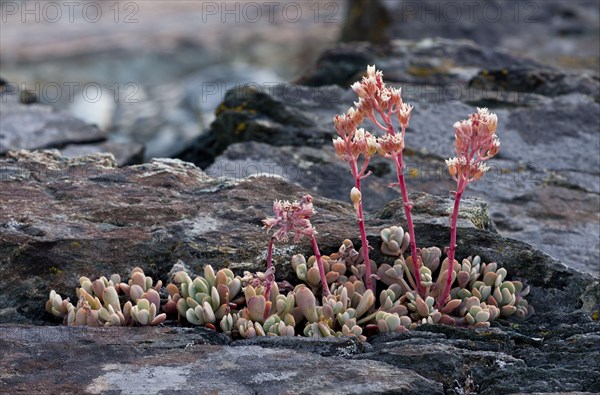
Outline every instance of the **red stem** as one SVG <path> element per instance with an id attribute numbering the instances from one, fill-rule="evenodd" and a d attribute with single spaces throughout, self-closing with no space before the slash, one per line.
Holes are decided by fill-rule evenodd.
<path id="1" fill-rule="evenodd" d="M 401 191 L 406 219 L 407 219 L 407 225 L 410 237 L 411 254 L 413 262 L 413 272 L 416 284 L 417 291 L 421 296 L 425 296 L 425 290 L 421 282 L 419 267 L 419 262 L 417 252 L 413 221 L 411 212 L 412 206 L 409 200 L 406 185 L 404 178 L 404 164 L 401 150 L 393 159 L 396 166 L 398 181 Z M 395 135 L 395 131 L 391 121 L 390 117 L 375 107 L 387 126 L 383 127 L 377 120 L 373 111 L 370 115 L 371 120 L 379 127 L 387 133 L 391 135 Z M 401 124 L 401 133 L 403 140 L 405 133 L 405 126 Z"/>
<path id="2" fill-rule="evenodd" d="M 443 306 L 450 293 L 453 275 L 454 261 L 456 245 L 456 237 L 457 227 L 456 227 L 459 209 L 460 201 L 463 192 L 461 190 L 460 185 L 460 181 L 458 190 L 455 195 L 454 207 L 451 220 L 451 237 L 449 250 L 448 255 L 448 262 L 447 277 L 443 294 L 438 299 L 437 303 L 440 308 Z"/>
<path id="3" fill-rule="evenodd" d="M 372 279 L 371 267 L 369 255 L 369 247 L 366 232 L 363 213 L 362 198 L 361 198 L 356 207 L 358 221 L 359 231 L 361 239 L 363 257 L 365 265 L 365 279 L 366 287 L 375 293 L 375 288 Z M 350 164 L 352 174 L 355 180 L 355 186 L 362 194 L 360 181 L 362 174 L 357 173 L 357 165 L 356 161 L 351 161 Z M 363 165 L 363 169 L 367 168 Z"/>
<path id="4" fill-rule="evenodd" d="M 396 156 L 394 158 L 398 179 L 398 183 L 400 187 L 404 208 L 410 239 L 411 254 L 413 262 L 413 272 L 415 279 L 417 291 L 421 296 L 425 296 L 425 290 L 422 285 L 420 275 L 419 266 L 414 229 L 414 226 L 411 213 L 412 205 L 409 201 L 406 185 L 404 178 L 404 164 L 402 155 L 402 151 Z"/>
<path id="5" fill-rule="evenodd" d="M 266 262 L 267 260 L 267 272 L 272 266 L 272 259 L 273 241 L 274 237 L 271 237 L 269 241 Z M 270 293 L 272 285 L 272 281 L 270 281 L 267 277 L 266 281 L 265 292 L 265 298 L 268 302 L 270 299 Z"/>
<path id="6" fill-rule="evenodd" d="M 328 296 L 330 292 L 329 293 L 329 288 L 327 283 L 324 269 L 321 256 L 316 239 L 313 234 L 311 236 L 311 241 L 314 253 L 317 263 L 321 279 L 323 291 L 323 296 Z"/>

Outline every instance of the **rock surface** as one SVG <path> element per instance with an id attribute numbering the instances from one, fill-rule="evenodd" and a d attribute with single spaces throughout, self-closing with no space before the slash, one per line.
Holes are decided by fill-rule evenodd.
<path id="1" fill-rule="evenodd" d="M 492 169 L 482 181 L 469 187 L 467 194 L 483 198 L 489 202 L 492 217 L 500 233 L 530 243 L 575 268 L 598 275 L 600 256 L 598 208 L 600 204 L 600 136 L 597 131 L 600 120 L 600 81 L 597 74 L 562 71 L 498 50 L 478 46 L 470 41 L 430 39 L 417 42 L 397 41 L 390 45 L 376 46 L 365 44 L 344 45 L 324 53 L 313 70 L 308 71 L 300 82 L 314 87 L 286 84 L 275 86 L 268 90 L 233 90 L 228 92 L 209 133 L 200 137 L 180 157 L 204 168 L 209 175 L 239 178 L 255 173 L 273 173 L 285 177 L 320 195 L 346 201 L 352 182 L 348 168 L 335 157 L 330 141 L 334 133 L 331 119 L 335 114 L 345 112 L 357 97 L 348 89 L 325 84 L 336 84 L 346 87 L 361 76 L 366 64 L 375 64 L 383 70 L 386 81 L 402 87 L 404 99 L 415 105 L 406 139 L 407 179 L 409 190 L 447 195 L 453 186 L 443 160 L 453 154 L 453 122 L 464 119 L 479 106 L 489 106 L 499 117 L 498 135 L 502 143 L 499 155 L 490 162 Z M 366 209 L 377 210 L 390 200 L 398 197 L 398 192 L 387 187 L 396 177 L 391 162 L 376 159 L 369 165 L 373 175 L 364 181 Z"/>
<path id="2" fill-rule="evenodd" d="M 545 63 L 568 68 L 598 70 L 600 55 L 598 51 L 598 33 L 600 29 L 600 11 L 595 0 L 562 1 L 558 0 L 534 0 L 525 2 L 512 0 L 496 0 L 490 3 L 478 2 L 443 2 L 436 0 L 414 1 L 379 1 L 349 0 L 348 20 L 344 24 L 342 39 L 346 41 L 367 41 L 380 43 L 386 39 L 420 39 L 426 37 L 443 37 L 451 39 L 470 39 L 485 47 L 495 48 L 500 47 L 508 49 L 514 53 L 534 58 Z"/>
<path id="3" fill-rule="evenodd" d="M 31 104 L 22 104 L 22 93 L 17 90 L 8 91 L 11 85 L 6 85 L 0 89 L 0 116 L 2 120 L 0 124 L 0 154 L 4 154 L 10 150 L 21 149 L 37 149 L 62 147 L 68 144 L 97 142 L 107 138 L 107 133 L 97 128 L 64 113 L 53 110 L 50 106 L 35 103 Z"/>
<path id="4" fill-rule="evenodd" d="M 306 394 L 314 393 L 375 394 L 399 393 L 406 394 L 443 394 L 443 385 L 406 369 L 398 368 L 384 362 L 362 359 L 349 359 L 343 354 L 324 357 L 306 350 L 276 349 L 252 345 L 222 346 L 224 340 L 205 330 L 117 328 L 109 330 L 72 329 L 63 327 L 1 327 L 0 344 L 4 351 L 0 361 L 0 383 L 15 392 L 21 391 L 39 394 L 99 394 L 112 393 L 141 394 L 275 394 L 291 393 Z M 38 373 L 34 373 L 46 360 L 55 360 Z M 331 380 L 332 371 L 336 376 L 336 380 Z M 70 366 L 77 366 L 76 370 L 70 370 Z M 312 342 L 318 347 L 321 342 Z"/>
<path id="5" fill-rule="evenodd" d="M 31 150 L 53 148 L 61 149 L 66 156 L 73 157 L 105 152 L 112 153 L 120 166 L 130 165 L 143 162 L 144 148 L 143 144 L 128 142 L 119 143 L 112 141 L 108 141 L 109 136 L 108 132 L 75 117 L 63 111 L 58 111 L 47 105 L 39 103 L 34 93 L 21 90 L 14 84 L 4 83 L 0 85 L 0 157 L 5 155 L 12 150 L 27 149 Z"/>
<path id="6" fill-rule="evenodd" d="M 145 148 L 143 144 L 132 142 L 117 143 L 112 141 L 107 141 L 96 144 L 87 144 L 83 145 L 77 144 L 70 144 L 60 149 L 61 154 L 68 158 L 75 158 L 97 153 L 109 153 L 114 155 L 116 162 L 119 166 L 125 166 L 139 164 L 144 162 L 144 154 Z"/>
<path id="7" fill-rule="evenodd" d="M 219 267 L 228 266 L 237 272 L 264 268 L 265 239 L 259 220 L 269 214 L 273 199 L 299 198 L 306 190 L 278 177 L 254 177 L 236 180 L 211 178 L 192 164 L 170 159 L 156 160 L 148 164 L 119 168 L 110 154 L 67 159 L 54 151 L 32 153 L 22 150 L 0 161 L 0 322 L 6 323 L 0 327 L 0 385 L 13 391 L 33 391 L 39 393 L 173 393 L 221 392 L 226 393 L 310 393 L 320 389 L 335 393 L 499 393 L 569 391 L 597 391 L 598 374 L 588 366 L 599 357 L 596 343 L 600 334 L 597 316 L 600 302 L 598 279 L 574 270 L 526 244 L 497 235 L 483 200 L 466 199 L 460 218 L 457 257 L 479 254 L 484 261 L 497 261 L 507 269 L 512 279 L 521 279 L 533 288 L 528 299 L 537 313 L 527 322 L 498 321 L 488 330 L 470 330 L 441 327 L 423 327 L 408 334 L 376 336 L 364 345 L 348 339 L 314 340 L 269 338 L 235 341 L 211 331 L 197 328 L 120 328 L 100 329 L 18 325 L 49 322 L 42 308 L 51 287 L 65 296 L 71 295 L 79 277 L 128 272 L 139 264 L 148 274 L 166 281 L 169 273 L 182 260 L 190 271 L 198 274 L 206 263 Z M 333 253 L 344 238 L 356 239 L 356 226 L 350 204 L 314 195 L 318 213 L 314 219 L 322 252 Z M 451 200 L 426 194 L 414 194 L 415 222 L 420 245 L 446 245 L 448 237 L 447 217 Z M 380 255 L 379 229 L 404 222 L 400 202 L 395 200 L 367 218 L 368 239 L 375 249 L 372 257 L 380 263 L 391 260 Z M 275 261 L 280 279 L 290 278 L 289 256 L 296 252 L 309 253 L 309 244 L 276 246 Z"/>
<path id="8" fill-rule="evenodd" d="M 596 323 L 561 325 L 551 328 L 542 328 L 525 324 L 515 325 L 511 328 L 479 330 L 468 330 L 439 326 L 427 326 L 406 334 L 379 335 L 371 340 L 372 351 L 354 355 L 352 359 L 370 359 L 386 362 L 400 368 L 409 368 L 428 378 L 444 384 L 445 393 L 456 394 L 466 393 L 489 394 L 534 393 L 559 392 L 563 393 L 576 392 L 595 393 L 600 391 L 600 373 L 593 367 L 600 356 L 600 350 L 594 346 L 600 338 L 600 326 Z M 577 348 L 578 355 L 573 354 Z"/>

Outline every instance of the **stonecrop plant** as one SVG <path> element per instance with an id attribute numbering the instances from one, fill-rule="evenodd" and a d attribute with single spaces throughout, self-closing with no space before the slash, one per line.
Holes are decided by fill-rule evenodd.
<path id="1" fill-rule="evenodd" d="M 321 255 L 317 241 L 317 231 L 310 221 L 316 213 L 311 195 L 305 195 L 298 201 L 274 201 L 273 216 L 262 221 L 269 237 L 265 272 L 236 274 L 226 267 L 215 272 L 210 265 L 205 266 L 203 275 L 194 278 L 182 271 L 175 274 L 166 287 L 145 275 L 141 268 L 133 268 L 128 282 L 122 282 L 118 274 L 93 280 L 81 276 L 75 305 L 52 290 L 45 310 L 70 325 L 113 326 L 136 325 L 157 325 L 175 320 L 181 324 L 206 327 L 235 337 L 250 338 L 257 336 L 291 336 L 302 335 L 311 337 L 352 336 L 365 341 L 367 334 L 406 331 L 422 324 L 441 324 L 470 327 L 487 327 L 499 317 L 528 318 L 534 311 L 525 298 L 530 289 L 519 281 L 508 281 L 506 270 L 495 263 L 483 263 L 478 255 L 456 261 L 456 226 L 461 198 L 468 184 L 481 179 L 488 169 L 485 162 L 498 153 L 497 116 L 481 108 L 468 119 L 454 124 L 456 157 L 446 161 L 450 175 L 456 182 L 454 205 L 450 221 L 450 244 L 444 251 L 448 254 L 442 261 L 442 251 L 437 247 L 417 248 L 410 202 L 404 177 L 403 148 L 412 108 L 402 100 L 400 89 L 385 86 L 382 72 L 369 65 L 365 78 L 351 86 L 359 99 L 346 113 L 333 118 L 338 137 L 333 142 L 337 156 L 348 164 L 355 183 L 349 194 L 355 209 L 361 246 L 357 252 L 351 239 L 344 240 L 336 253 Z M 361 180 L 370 175 L 367 170 L 370 159 L 376 154 L 393 161 L 398 181 L 390 186 L 399 187 L 406 219 L 407 232 L 397 224 L 381 230 L 381 253 L 394 259 L 393 265 L 371 261 L 365 226 Z M 273 260 L 273 244 L 287 242 L 292 235 L 295 243 L 308 237 L 314 254 L 308 258 L 300 254 L 292 256 L 290 263 L 296 276 L 296 284 L 276 281 Z M 378 137 L 359 126 L 368 118 L 383 134 Z"/>

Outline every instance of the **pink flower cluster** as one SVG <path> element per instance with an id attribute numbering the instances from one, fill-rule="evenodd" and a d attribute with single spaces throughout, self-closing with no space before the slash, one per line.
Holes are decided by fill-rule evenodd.
<path id="1" fill-rule="evenodd" d="M 312 202 L 312 197 L 307 194 L 302 198 L 300 202 L 296 201 L 293 202 L 276 200 L 273 205 L 273 210 L 276 217 L 270 217 L 263 220 L 264 227 L 269 231 L 274 228 L 277 229 L 273 236 L 278 241 L 287 241 L 290 233 L 294 232 L 294 242 L 298 242 L 302 237 L 307 236 L 311 237 L 315 235 L 316 231 L 310 222 L 310 219 L 315 213 Z"/>
<path id="2" fill-rule="evenodd" d="M 354 103 L 359 113 L 366 117 L 376 121 L 375 113 L 379 114 L 387 124 L 391 120 L 390 116 L 395 114 L 401 126 L 407 128 L 412 107 L 403 101 L 401 97 L 401 90 L 393 87 L 387 87 L 383 80 L 383 75 L 381 71 L 376 70 L 375 66 L 367 66 L 367 75 L 359 82 L 354 83 L 351 87 L 359 97 L 359 101 Z M 387 132 L 387 128 L 381 125 L 377 125 L 380 127 Z"/>
<path id="3" fill-rule="evenodd" d="M 277 229 L 273 236 L 269 240 L 267 256 L 267 283 L 264 297 L 268 300 L 272 283 L 275 279 L 272 263 L 273 240 L 280 241 L 287 241 L 290 233 L 294 232 L 294 242 L 296 243 L 305 236 L 310 238 L 320 275 L 323 294 L 325 296 L 329 295 L 329 290 L 322 260 L 317 241 L 315 236 L 317 232 L 310 222 L 310 218 L 315 214 L 311 196 L 307 194 L 302 198 L 300 202 L 296 201 L 292 202 L 275 200 L 273 207 L 275 217 L 270 217 L 262 221 L 268 233 L 273 228 Z"/>
<path id="4" fill-rule="evenodd" d="M 367 66 L 367 75 L 363 77 L 362 81 L 354 83 L 351 87 L 359 97 L 359 101 L 355 105 L 360 113 L 365 117 L 374 118 L 374 111 L 397 115 L 401 125 L 407 125 L 412 107 L 402 101 L 400 89 L 386 87 L 383 79 L 383 75 L 381 71 L 376 70 L 375 66 Z"/>
<path id="5" fill-rule="evenodd" d="M 362 81 L 354 83 L 351 87 L 359 97 L 359 101 L 354 103 L 355 107 L 351 107 L 346 114 L 337 115 L 334 119 L 334 126 L 339 136 L 333 142 L 337 154 L 340 159 L 349 162 L 357 159 L 361 153 L 365 158 L 370 158 L 378 151 L 381 156 L 388 157 L 399 154 L 404 147 L 404 131 L 408 126 L 411 112 L 413 107 L 402 101 L 401 90 L 391 87 L 387 87 L 383 80 L 383 73 L 375 69 L 375 66 L 368 66 L 367 75 L 363 77 Z M 358 127 L 363 121 L 367 117 L 387 134 L 378 138 Z M 396 133 L 391 124 L 391 118 L 395 114 L 402 128 L 401 134 L 395 138 Z M 380 123 L 376 114 L 381 118 L 385 126 Z"/>
<path id="6" fill-rule="evenodd" d="M 356 161 L 361 154 L 366 158 L 370 158 L 378 151 L 379 145 L 375 136 L 361 128 L 344 135 L 333 140 L 333 144 L 337 155 L 340 159 L 347 162 Z"/>
<path id="7" fill-rule="evenodd" d="M 446 160 L 450 175 L 456 180 L 459 186 L 458 192 L 462 192 L 468 183 L 478 180 L 487 172 L 489 168 L 484 162 L 497 154 L 500 145 L 500 141 L 496 135 L 497 119 L 496 115 L 488 112 L 487 108 L 478 108 L 477 114 L 470 114 L 469 119 L 454 123 L 456 141 L 455 145 L 457 157 Z"/>

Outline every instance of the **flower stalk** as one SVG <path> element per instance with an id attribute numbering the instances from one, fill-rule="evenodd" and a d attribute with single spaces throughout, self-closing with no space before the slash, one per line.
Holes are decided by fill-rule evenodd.
<path id="1" fill-rule="evenodd" d="M 497 154 L 501 142 L 496 135 L 497 121 L 497 114 L 489 113 L 487 108 L 478 108 L 478 113 L 469 115 L 469 119 L 454 124 L 456 142 L 455 147 L 457 157 L 446 160 L 450 174 L 457 184 L 456 191 L 453 191 L 454 197 L 454 205 L 450 225 L 451 235 L 448 250 L 448 262 L 447 275 L 443 292 L 439 294 L 437 305 L 441 307 L 445 304 L 450 292 L 454 277 L 454 262 L 456 243 L 457 222 L 461 198 L 468 184 L 479 180 L 489 169 L 485 162 Z"/>
<path id="2" fill-rule="evenodd" d="M 270 301 L 270 293 L 272 286 L 272 284 L 275 280 L 275 269 L 272 265 L 272 254 L 274 241 L 275 237 L 271 237 L 269 240 L 266 260 L 265 285 L 265 299 Z"/>
<path id="3" fill-rule="evenodd" d="M 351 162 L 351 171 L 355 181 L 355 186 L 351 192 L 351 199 L 357 214 L 357 219 L 362 246 L 362 255 L 365 265 L 365 283 L 367 288 L 375 292 L 371 269 L 369 254 L 369 246 L 366 234 L 365 223 L 363 213 L 363 207 L 361 187 L 361 178 L 365 178 L 364 172 L 369 160 L 365 158 L 365 164 L 360 172 L 357 171 L 356 162 Z"/>
<path id="4" fill-rule="evenodd" d="M 327 296 L 330 294 L 328 285 L 326 279 L 326 275 L 324 269 L 320 252 L 315 235 L 310 235 L 311 243 L 318 267 L 320 277 L 321 281 L 323 296 Z"/>
<path id="5" fill-rule="evenodd" d="M 346 114 L 338 115 L 334 118 L 334 123 L 338 136 L 333 143 L 337 156 L 344 161 L 348 162 L 355 184 L 351 191 L 350 196 L 356 211 L 359 230 L 362 246 L 362 255 L 365 266 L 365 282 L 367 289 L 375 291 L 371 270 L 369 254 L 369 248 L 364 221 L 361 185 L 361 180 L 371 175 L 367 170 L 370 158 L 377 152 L 378 147 L 376 138 L 368 132 L 361 128 L 357 129 L 357 126 L 363 121 L 363 115 L 351 107 Z M 358 171 L 358 161 L 361 155 L 364 158 L 362 167 Z"/>
<path id="6" fill-rule="evenodd" d="M 386 134 L 376 140 L 377 150 L 381 156 L 393 160 L 397 174 L 398 181 L 396 185 L 400 187 L 410 240 L 414 282 L 417 291 L 423 296 L 425 291 L 420 278 L 420 264 L 411 212 L 412 204 L 409 200 L 404 175 L 405 166 L 402 154 L 404 146 L 405 131 L 408 126 L 411 112 L 413 107 L 402 101 L 400 89 L 386 87 L 383 81 L 383 75 L 381 71 L 377 71 L 374 66 L 368 66 L 367 74 L 362 80 L 352 85 L 352 89 L 357 93 L 359 100 L 355 105 L 358 110 L 350 109 L 348 114 L 357 113 L 361 115 L 360 120 L 367 118 Z M 400 133 L 396 133 L 391 119 L 395 114 L 400 125 Z"/>

